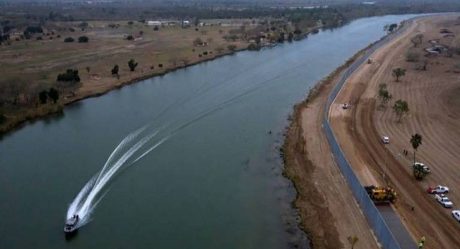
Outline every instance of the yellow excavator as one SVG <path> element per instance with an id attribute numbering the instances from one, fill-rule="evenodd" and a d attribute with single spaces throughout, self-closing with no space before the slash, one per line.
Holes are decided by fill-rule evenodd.
<path id="1" fill-rule="evenodd" d="M 370 186 L 365 186 L 365 189 L 372 200 L 377 204 L 382 204 L 393 203 L 396 201 L 397 197 L 396 191 L 393 188 L 389 187 L 379 187 L 372 185 Z"/>

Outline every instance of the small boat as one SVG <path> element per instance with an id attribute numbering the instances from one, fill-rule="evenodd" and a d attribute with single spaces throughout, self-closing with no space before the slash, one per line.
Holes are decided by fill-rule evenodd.
<path id="1" fill-rule="evenodd" d="M 67 220 L 64 227 L 64 231 L 66 234 L 70 234 L 76 232 L 78 228 L 77 225 L 80 220 L 80 219 L 78 215 L 73 215 L 71 218 L 67 219 Z"/>

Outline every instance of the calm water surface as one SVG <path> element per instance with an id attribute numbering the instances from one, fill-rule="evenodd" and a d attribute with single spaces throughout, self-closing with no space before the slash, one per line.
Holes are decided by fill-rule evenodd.
<path id="1" fill-rule="evenodd" d="M 0 140 L 0 248 L 138 248 L 230 248 L 287 248 L 295 244 L 307 247 L 305 238 L 295 225 L 295 214 L 289 204 L 295 196 L 289 182 L 281 176 L 282 166 L 276 151 L 282 142 L 281 134 L 293 105 L 303 99 L 312 86 L 359 50 L 384 35 L 384 25 L 405 20 L 411 15 L 364 18 L 332 31 L 324 31 L 305 40 L 257 52 L 243 52 L 138 83 L 97 98 L 85 100 L 66 109 L 64 116 L 36 122 Z M 180 129 L 168 140 L 140 161 L 117 176 L 109 186 L 110 190 L 93 213 L 93 220 L 81 229 L 73 240 L 65 241 L 62 230 L 67 207 L 81 188 L 102 166 L 115 147 L 127 134 L 146 124 L 156 127 L 169 123 L 184 124 L 192 120 L 191 124 Z M 211 110 L 204 118 L 194 120 L 199 114 Z M 170 106 L 165 115 L 157 115 Z M 226 100 L 233 100 L 229 104 L 219 105 Z"/>

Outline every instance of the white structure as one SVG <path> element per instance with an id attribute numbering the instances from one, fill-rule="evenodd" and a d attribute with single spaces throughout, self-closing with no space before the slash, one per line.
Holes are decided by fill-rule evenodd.
<path id="1" fill-rule="evenodd" d="M 162 22 L 160 21 L 147 21 L 147 25 L 150 26 L 161 26 Z"/>

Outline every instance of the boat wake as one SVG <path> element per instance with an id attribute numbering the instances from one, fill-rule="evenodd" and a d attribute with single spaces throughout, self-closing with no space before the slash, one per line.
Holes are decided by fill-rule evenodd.
<path id="1" fill-rule="evenodd" d="M 169 137 L 167 136 L 155 141 L 154 138 L 156 137 L 160 130 L 158 130 L 143 137 L 140 135 L 145 134 L 146 128 L 142 128 L 130 134 L 122 140 L 109 157 L 100 172 L 93 176 L 84 186 L 76 197 L 69 206 L 66 217 L 67 220 L 72 218 L 75 214 L 79 217 L 79 221 L 75 228 L 78 228 L 86 224 L 90 221 L 91 214 L 106 192 L 105 187 L 113 177 L 123 169 L 129 167 L 166 141 Z"/>
<path id="2" fill-rule="evenodd" d="M 91 221 L 91 215 L 108 190 L 107 186 L 113 178 L 123 170 L 133 165 L 138 161 L 157 148 L 177 133 L 196 122 L 222 109 L 267 85 L 267 83 L 280 77 L 280 75 L 275 75 L 275 77 L 264 79 L 250 86 L 243 86 L 238 89 L 239 93 L 233 94 L 233 97 L 228 98 L 228 93 L 225 88 L 232 84 L 224 84 L 221 88 L 214 86 L 201 88 L 194 96 L 188 96 L 167 107 L 157 115 L 152 123 L 133 132 L 127 136 L 121 141 L 108 158 L 102 169 L 87 182 L 69 206 L 66 215 L 67 222 L 76 216 L 78 222 L 74 226 L 75 230 L 83 226 Z M 187 112 L 183 115 L 175 115 L 176 119 L 162 125 L 154 124 L 156 120 L 160 120 L 159 117 L 178 109 L 184 108 L 185 106 L 189 107 L 191 111 Z M 202 105 L 203 95 L 210 92 L 215 89 L 212 96 L 217 102 L 209 104 L 207 108 Z M 218 96 L 221 94 L 225 94 L 225 96 Z"/>

